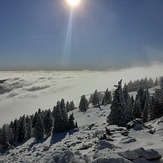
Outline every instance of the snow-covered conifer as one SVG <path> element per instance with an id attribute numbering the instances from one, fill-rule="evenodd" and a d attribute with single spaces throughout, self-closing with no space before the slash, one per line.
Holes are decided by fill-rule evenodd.
<path id="1" fill-rule="evenodd" d="M 123 96 L 122 85 L 122 81 L 121 79 L 118 83 L 118 85 L 115 85 L 116 89 L 114 92 L 114 94 L 112 103 L 111 107 L 111 111 L 108 117 L 107 118 L 107 122 L 112 125 L 125 126 L 126 121 L 125 120 L 125 113 L 124 115 L 125 109 L 125 101 Z"/>
<path id="2" fill-rule="evenodd" d="M 82 112 L 86 112 L 88 108 L 88 102 L 86 98 L 85 99 L 85 95 L 84 94 L 81 98 L 79 106 L 79 110 Z"/>

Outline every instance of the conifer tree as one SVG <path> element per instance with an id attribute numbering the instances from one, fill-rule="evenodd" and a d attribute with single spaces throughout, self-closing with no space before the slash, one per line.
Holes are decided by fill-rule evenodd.
<path id="1" fill-rule="evenodd" d="M 74 129 L 75 128 L 74 119 L 75 119 L 73 115 L 73 114 L 74 113 L 70 114 L 69 119 L 69 129 Z"/>
<path id="2" fill-rule="evenodd" d="M 26 140 L 25 137 L 27 130 L 26 131 L 26 126 L 25 115 L 22 117 L 20 117 L 19 122 L 18 135 L 18 142 L 21 143 L 25 141 Z"/>
<path id="3" fill-rule="evenodd" d="M 9 137 L 8 132 L 8 125 L 6 124 L 5 123 L 2 127 L 2 142 L 3 148 L 5 148 L 9 139 L 9 138 L 8 135 Z"/>
<path id="4" fill-rule="evenodd" d="M 149 103 L 149 93 L 147 88 L 145 98 L 145 102 L 143 112 L 143 122 L 147 122 L 149 118 L 148 117 L 150 104 Z"/>
<path id="5" fill-rule="evenodd" d="M 144 88 L 141 87 L 138 91 L 136 96 L 136 100 L 138 100 L 139 99 L 141 107 L 141 111 L 143 112 L 145 101 L 146 96 L 146 92 Z"/>
<path id="6" fill-rule="evenodd" d="M 123 94 L 125 102 L 127 102 L 127 101 L 129 97 L 128 88 L 126 84 L 126 82 L 123 88 Z"/>
<path id="7" fill-rule="evenodd" d="M 104 105 L 111 104 L 112 100 L 112 96 L 110 90 L 109 92 L 107 87 L 107 91 L 106 89 L 104 97 L 102 101 L 102 105 Z"/>
<path id="8" fill-rule="evenodd" d="M 108 117 L 107 118 L 107 122 L 111 125 L 125 126 L 126 125 L 125 116 L 124 111 L 125 113 L 125 101 L 123 96 L 122 85 L 122 81 L 121 79 L 118 83 L 118 85 L 115 85 L 116 89 L 115 89 L 112 103 L 111 107 L 111 111 Z"/>
<path id="9" fill-rule="evenodd" d="M 160 88 L 163 89 L 163 76 L 161 76 L 159 82 Z"/>
<path id="10" fill-rule="evenodd" d="M 53 112 L 54 117 L 54 121 L 53 134 L 55 133 L 62 132 L 68 130 L 68 117 L 67 113 L 66 113 L 64 108 L 63 101 L 62 102 L 62 106 L 59 100 L 57 103 L 57 105 L 58 106 L 54 107 Z"/>
<path id="11" fill-rule="evenodd" d="M 43 126 L 44 128 L 43 124 L 43 120 L 40 114 L 38 114 L 36 120 L 36 122 L 34 130 L 34 138 L 35 136 L 36 140 L 39 140 L 43 138 L 44 136 L 44 130 Z"/>
<path id="12" fill-rule="evenodd" d="M 142 118 L 142 111 L 139 98 L 135 100 L 133 108 L 133 118 Z"/>
<path id="13" fill-rule="evenodd" d="M 14 140 L 15 144 L 17 144 L 18 140 L 18 136 L 19 126 L 19 122 L 16 118 L 14 121 L 14 130 L 13 128 Z"/>
<path id="14" fill-rule="evenodd" d="M 52 131 L 53 123 L 54 120 L 50 109 L 49 110 L 45 112 L 44 121 L 43 121 L 45 133 L 46 137 L 49 137 Z"/>
<path id="15" fill-rule="evenodd" d="M 70 104 L 67 100 L 66 107 L 67 112 L 71 111 L 70 106 Z"/>
<path id="16" fill-rule="evenodd" d="M 75 105 L 73 101 L 71 101 L 70 104 L 70 111 L 74 110 L 75 109 Z"/>
<path id="17" fill-rule="evenodd" d="M 125 113 L 125 117 L 126 123 L 130 122 L 133 118 L 133 101 L 131 100 L 133 100 L 129 95 L 128 98 L 126 102 Z"/>
<path id="18" fill-rule="evenodd" d="M 62 128 L 63 131 L 67 131 L 68 129 L 68 116 L 67 111 L 65 105 L 64 99 L 62 99 L 60 104 L 61 116 L 62 120 L 61 118 Z"/>
<path id="19" fill-rule="evenodd" d="M 26 125 L 26 129 L 25 140 L 27 140 L 31 138 L 32 136 L 32 125 L 31 118 L 27 115 L 25 119 Z"/>
<path id="20" fill-rule="evenodd" d="M 79 110 L 82 112 L 86 112 L 88 108 L 88 102 L 86 98 L 85 99 L 85 95 L 84 94 L 81 98 L 79 106 Z"/>
<path id="21" fill-rule="evenodd" d="M 92 101 L 92 105 L 95 107 L 98 107 L 100 102 L 99 99 L 97 90 L 95 90 Z"/>

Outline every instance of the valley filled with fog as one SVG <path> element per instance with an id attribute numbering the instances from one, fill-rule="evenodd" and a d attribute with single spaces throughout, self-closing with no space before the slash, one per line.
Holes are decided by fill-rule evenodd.
<path id="1" fill-rule="evenodd" d="M 1 71 L 0 74 L 0 125 L 1 126 L 5 123 L 9 123 L 10 121 L 23 115 L 32 114 L 40 108 L 43 110 L 46 109 L 53 108 L 57 101 L 63 98 L 67 101 L 74 101 L 75 105 L 78 106 L 81 95 L 88 95 L 87 97 L 96 89 L 99 91 L 104 91 L 107 87 L 109 90 L 113 90 L 113 86 L 121 79 L 123 79 L 123 83 L 128 82 L 131 80 L 135 80 L 140 79 L 146 77 L 150 77 L 154 79 L 162 75 L 163 65 L 154 65 L 150 67 L 142 67 L 126 69 L 121 70 L 117 71 L 22 71 L 18 72 L 10 71 Z"/>

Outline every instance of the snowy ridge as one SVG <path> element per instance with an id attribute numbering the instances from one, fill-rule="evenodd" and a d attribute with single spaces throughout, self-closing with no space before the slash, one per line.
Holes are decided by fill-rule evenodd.
<path id="1" fill-rule="evenodd" d="M 162 162 L 160 159 L 163 154 L 163 117 L 147 123 L 140 130 L 136 130 L 133 128 L 129 130 L 123 127 L 118 127 L 114 125 L 107 126 L 106 122 L 106 118 L 110 111 L 110 105 L 106 106 L 103 106 L 101 111 L 97 108 L 90 107 L 85 113 L 79 112 L 78 109 L 73 111 L 75 118 L 78 122 L 79 129 L 72 131 L 56 134 L 52 137 L 36 142 L 33 138 L 29 140 L 25 143 L 19 146 L 14 149 L 8 151 L 7 153 L 0 157 L 0 162 L 4 163 L 15 162 L 23 162 L 28 163 L 33 162 L 46 163 L 44 162 L 51 163 L 104 163 L 110 162 L 123 163 L 128 163 L 133 162 L 137 163 L 146 162 L 155 162 L 157 163 Z M 107 138 L 102 137 L 104 136 L 106 126 L 110 131 L 110 135 L 107 135 Z M 150 130 L 154 130 L 154 134 L 151 134 Z"/>

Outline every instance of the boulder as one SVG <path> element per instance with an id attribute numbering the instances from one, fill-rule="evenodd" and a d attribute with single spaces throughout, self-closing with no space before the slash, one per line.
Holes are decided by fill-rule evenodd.
<path id="1" fill-rule="evenodd" d="M 137 159 L 139 158 L 143 158 L 150 161 L 159 160 L 162 158 L 161 154 L 155 150 L 154 149 L 150 149 L 146 150 L 143 148 L 137 148 L 139 149 L 129 150 L 128 150 L 124 152 L 119 152 L 118 154 L 123 157 L 129 160 L 133 160 L 132 161 Z"/>

